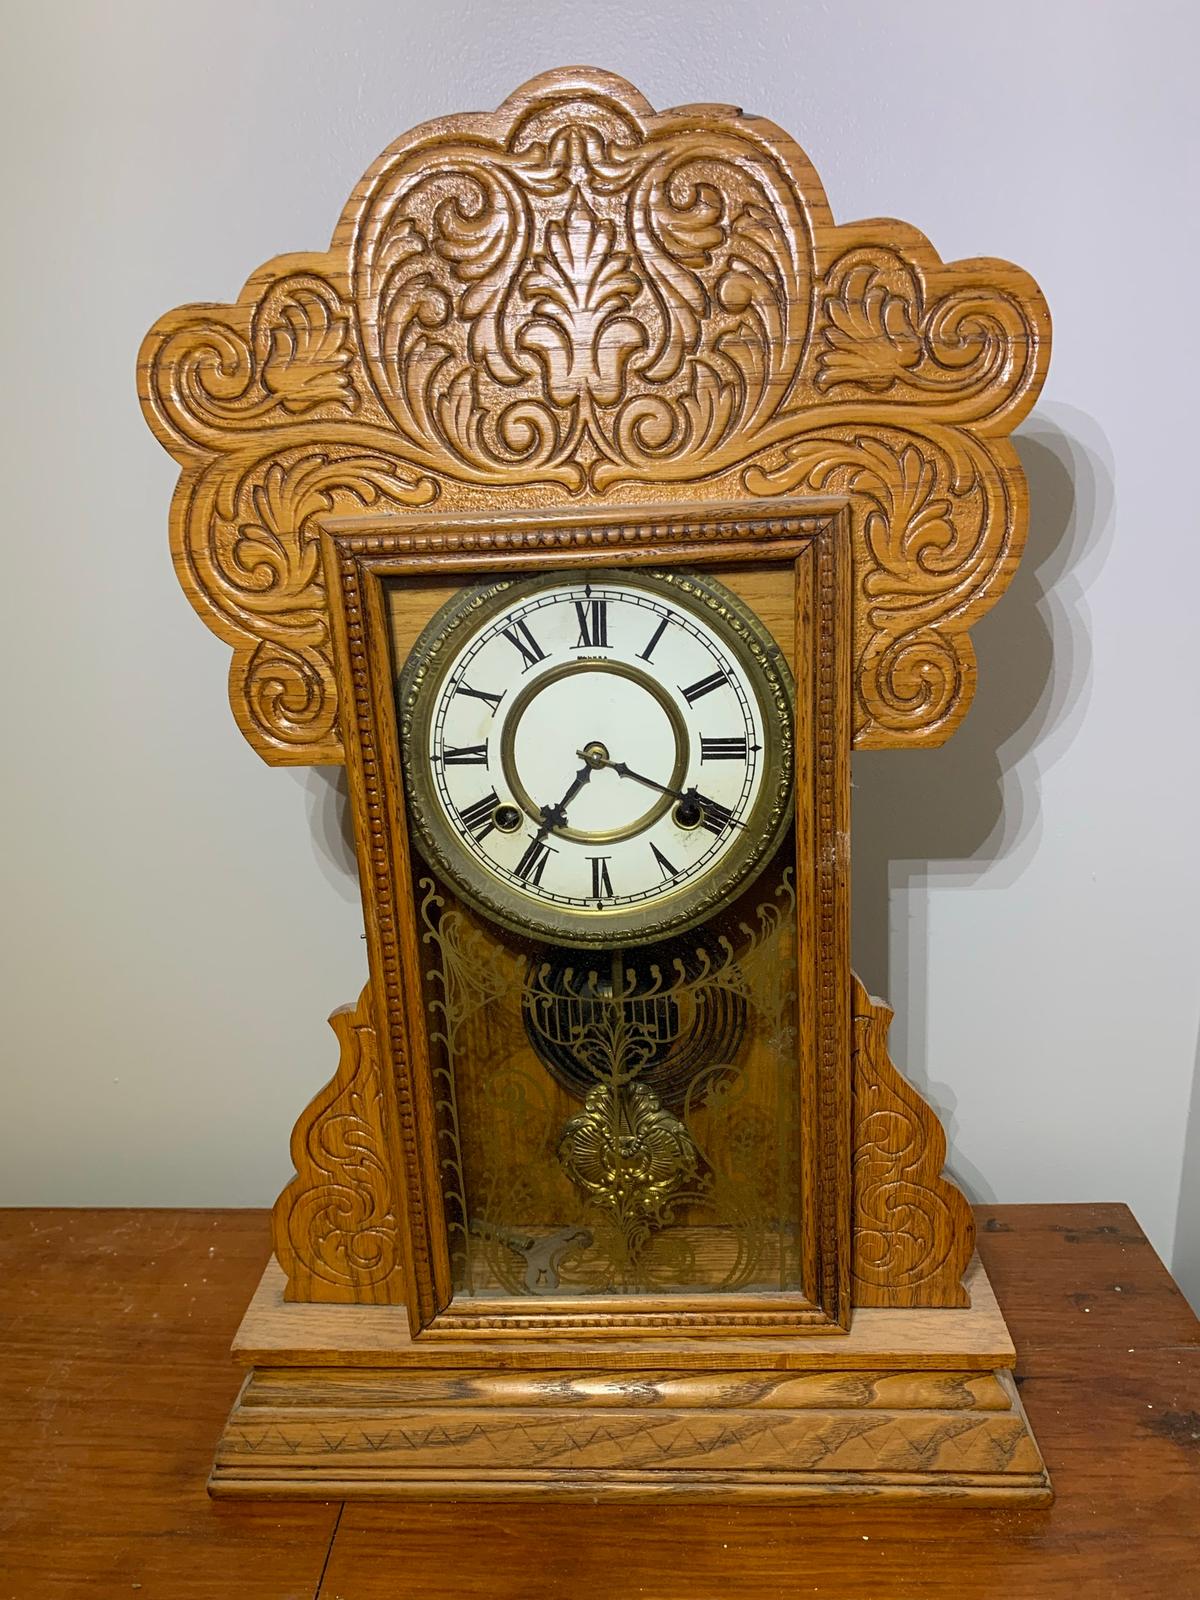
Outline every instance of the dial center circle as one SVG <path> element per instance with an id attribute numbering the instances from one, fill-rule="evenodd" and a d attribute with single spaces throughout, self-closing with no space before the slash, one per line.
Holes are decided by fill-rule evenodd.
<path id="1" fill-rule="evenodd" d="M 565 822 L 551 830 L 554 834 L 575 841 L 606 843 L 631 837 L 652 826 L 672 804 L 672 798 L 603 764 L 618 760 L 657 783 L 677 790 L 688 767 L 688 733 L 677 708 L 653 678 L 633 667 L 609 661 L 578 661 L 550 669 L 523 689 L 508 712 L 502 732 L 501 759 L 505 779 L 518 802 L 536 822 L 545 808 L 557 805 L 585 764 L 589 770 L 588 779 L 569 800 Z"/>

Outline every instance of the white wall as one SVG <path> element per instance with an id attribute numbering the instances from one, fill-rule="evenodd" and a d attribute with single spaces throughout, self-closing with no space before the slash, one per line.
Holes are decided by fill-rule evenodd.
<path id="1" fill-rule="evenodd" d="M 233 297 L 248 270 L 280 250 L 323 247 L 347 192 L 380 148 L 415 122 L 446 110 L 490 107 L 535 70 L 580 60 L 624 72 L 659 106 L 698 99 L 736 100 L 788 127 L 816 160 L 839 218 L 892 213 L 922 226 L 944 255 L 1006 254 L 1038 276 L 1056 317 L 1056 351 L 1044 400 L 1019 436 L 1035 500 L 1029 554 L 1013 590 L 977 633 L 983 685 L 967 725 L 944 751 L 858 758 L 856 807 L 860 965 L 897 1005 L 896 1051 L 949 1120 L 953 1168 L 977 1198 L 1012 1200 L 1126 1199 L 1200 1299 L 1200 1092 L 1193 1096 L 1197 1023 L 1196 721 L 1192 680 L 1199 539 L 1195 502 L 1197 344 L 1194 67 L 1200 34 L 1191 6 L 1083 0 L 877 4 L 620 0 L 620 4 L 107 0 L 8 4 L 1 99 L 8 247 L 3 253 L 6 580 L 0 588 L 7 667 L 5 1104 L 0 1199 L 17 1204 L 261 1204 L 288 1176 L 287 1135 L 294 1115 L 335 1064 L 324 1012 L 356 993 L 365 967 L 337 773 L 268 770 L 240 739 L 224 702 L 228 651 L 194 618 L 171 575 L 164 521 L 176 470 L 144 429 L 134 398 L 133 359 L 144 328 L 176 302 Z"/>

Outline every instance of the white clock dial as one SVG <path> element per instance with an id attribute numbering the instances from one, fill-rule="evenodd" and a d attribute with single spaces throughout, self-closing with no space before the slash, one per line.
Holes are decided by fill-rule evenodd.
<path id="1" fill-rule="evenodd" d="M 522 581 L 466 592 L 435 618 L 415 649 L 401 684 L 405 768 L 416 840 L 473 901 L 511 927 L 559 942 L 594 945 L 658 938 L 698 920 L 761 866 L 786 814 L 790 792 L 791 728 L 786 671 L 771 640 L 726 589 L 695 577 L 604 571 Z"/>

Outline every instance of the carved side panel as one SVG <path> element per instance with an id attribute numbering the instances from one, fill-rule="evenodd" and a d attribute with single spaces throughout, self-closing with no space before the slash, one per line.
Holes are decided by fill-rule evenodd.
<path id="1" fill-rule="evenodd" d="M 942 1174 L 947 1141 L 935 1113 L 897 1069 L 887 1054 L 887 1035 L 893 1013 L 889 1007 L 871 999 L 857 977 L 853 981 L 853 1293 L 855 1305 L 901 1307 L 964 1306 L 970 1302 L 961 1282 L 974 1249 L 974 1220 L 966 1197 Z"/>
<path id="2" fill-rule="evenodd" d="M 1002 592 L 1021 549 L 1025 521 L 1023 477 L 1005 438 L 1036 399 L 1049 353 L 1049 317 L 1034 282 L 1008 263 L 982 259 L 945 266 L 921 234 L 898 221 L 834 225 L 818 176 L 801 150 L 773 124 L 712 104 L 656 113 L 629 83 L 604 72 L 572 68 L 533 79 L 494 113 L 444 117 L 396 141 L 358 184 L 326 253 L 278 257 L 253 276 L 235 306 L 188 306 L 167 314 L 149 334 L 139 360 L 140 393 L 149 423 L 182 469 L 171 520 L 179 578 L 200 614 L 234 649 L 230 699 L 245 736 L 268 762 L 305 764 L 343 759 L 315 518 L 325 512 L 530 508 L 819 492 L 848 494 L 854 514 L 855 741 L 859 748 L 942 742 L 966 712 L 975 679 L 968 629 Z"/>
<path id="3" fill-rule="evenodd" d="M 404 1300 L 398 1225 L 385 1149 L 384 1109 L 377 1040 L 369 1010 L 369 991 L 365 989 L 356 1006 L 338 1009 L 329 1020 L 342 1048 L 336 1074 L 300 1117 L 292 1135 L 291 1152 L 297 1175 L 275 1202 L 272 1223 L 275 1254 L 287 1278 L 287 1300 L 356 1303 L 398 1303 Z"/>

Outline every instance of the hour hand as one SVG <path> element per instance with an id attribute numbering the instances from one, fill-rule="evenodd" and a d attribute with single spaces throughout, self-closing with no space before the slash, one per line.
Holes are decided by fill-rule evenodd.
<path id="1" fill-rule="evenodd" d="M 593 769 L 592 763 L 585 757 L 584 764 L 561 799 L 555 804 L 542 807 L 540 824 L 536 837 L 540 839 L 553 829 L 563 827 L 566 822 L 566 808 L 589 780 Z"/>

